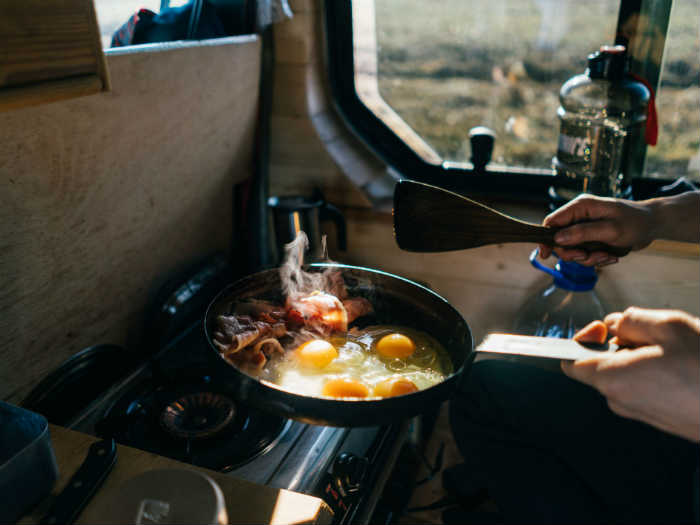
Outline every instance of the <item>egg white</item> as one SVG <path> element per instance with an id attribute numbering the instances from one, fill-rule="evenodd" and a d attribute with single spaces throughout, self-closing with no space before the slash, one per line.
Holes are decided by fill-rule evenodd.
<path id="1" fill-rule="evenodd" d="M 270 376 L 281 388 L 301 395 L 320 396 L 324 385 L 329 379 L 342 378 L 360 381 L 372 390 L 376 384 L 390 378 L 398 376 L 405 377 L 414 383 L 419 390 L 425 389 L 442 381 L 451 370 L 446 370 L 444 365 L 446 354 L 437 342 L 425 334 L 402 327 L 368 327 L 360 333 L 331 337 L 330 342 L 338 349 L 338 357 L 325 367 L 320 369 L 310 366 L 304 366 L 295 356 L 293 351 L 271 365 Z M 389 333 L 401 333 L 411 338 L 417 346 L 414 355 L 407 359 L 387 358 L 376 353 L 374 346 L 379 339 Z"/>

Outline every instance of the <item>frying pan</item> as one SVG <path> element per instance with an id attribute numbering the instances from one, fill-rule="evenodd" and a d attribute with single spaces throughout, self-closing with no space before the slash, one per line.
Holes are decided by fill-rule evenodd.
<path id="1" fill-rule="evenodd" d="M 438 340 L 447 351 L 453 366 L 453 373 L 440 383 L 407 395 L 378 399 L 336 399 L 303 395 L 284 390 L 275 384 L 252 377 L 226 361 L 213 344 L 212 336 L 216 328 L 216 316 L 231 313 L 233 304 L 243 298 L 267 299 L 283 305 L 278 269 L 267 270 L 244 277 L 225 288 L 212 300 L 205 314 L 204 325 L 210 357 L 218 375 L 226 381 L 236 401 L 282 416 L 313 424 L 351 427 L 384 425 L 436 409 L 438 405 L 449 398 L 466 375 L 474 356 L 472 335 L 468 324 L 450 303 L 429 289 L 409 280 L 378 270 L 332 263 L 315 263 L 305 268 L 310 271 L 340 270 L 345 282 L 350 296 L 363 296 L 371 302 L 375 310 L 373 314 L 359 319 L 352 325 L 361 327 L 376 324 L 402 325 L 426 332 Z"/>

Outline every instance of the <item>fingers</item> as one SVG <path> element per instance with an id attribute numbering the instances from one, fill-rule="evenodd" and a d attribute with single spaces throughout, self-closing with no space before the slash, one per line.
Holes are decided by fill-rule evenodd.
<path id="1" fill-rule="evenodd" d="M 610 216 L 611 212 L 611 203 L 614 203 L 614 199 L 612 199 L 584 194 L 569 202 L 560 208 L 548 215 L 543 221 L 544 226 L 553 228 L 562 227 L 578 222 L 605 218 Z"/>
<path id="2" fill-rule="evenodd" d="M 572 336 L 575 341 L 586 343 L 595 343 L 600 344 L 604 343 L 607 338 L 607 334 L 608 330 L 607 325 L 602 321 L 596 320 L 589 323 Z"/>
<path id="3" fill-rule="evenodd" d="M 619 221 L 610 219 L 603 219 L 589 222 L 580 222 L 575 224 L 571 224 L 560 230 L 554 236 L 554 240 L 558 245 L 567 246 L 571 246 L 580 244 L 584 242 L 597 241 L 619 246 L 619 240 L 622 236 L 624 232 Z"/>
<path id="4" fill-rule="evenodd" d="M 574 362 L 570 361 L 561 361 L 561 368 L 565 375 L 571 378 L 594 387 L 595 387 L 596 372 L 600 357 L 596 356 L 582 361 L 578 361 Z"/>
<path id="5" fill-rule="evenodd" d="M 663 350 L 657 346 L 647 346 L 630 350 L 621 350 L 612 353 L 604 352 L 596 356 L 571 362 L 561 361 L 561 370 L 568 376 L 595 388 L 607 397 L 617 398 L 620 390 L 619 381 L 620 373 L 632 366 L 639 366 L 663 354 Z"/>
<path id="6" fill-rule="evenodd" d="M 655 310 L 631 307 L 620 313 L 609 314 L 604 321 L 608 327 L 610 334 L 616 336 L 622 346 L 629 346 L 634 347 L 649 344 L 665 343 L 670 335 L 669 331 L 672 331 L 677 324 L 686 322 L 687 315 L 680 311 L 668 310 Z"/>
<path id="7" fill-rule="evenodd" d="M 586 266 L 593 266 L 600 267 L 610 265 L 618 262 L 618 257 L 602 251 L 590 252 L 590 253 L 580 249 L 570 248 L 556 247 L 556 253 L 563 261 L 571 261 Z"/>

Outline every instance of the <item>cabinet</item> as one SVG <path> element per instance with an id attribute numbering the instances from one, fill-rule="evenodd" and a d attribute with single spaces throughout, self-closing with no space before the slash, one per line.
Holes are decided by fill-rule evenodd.
<path id="1" fill-rule="evenodd" d="M 110 85 L 100 38 L 95 10 L 92 0 L 11 0 L 0 3 L 0 111 L 60 100 L 109 90 Z"/>

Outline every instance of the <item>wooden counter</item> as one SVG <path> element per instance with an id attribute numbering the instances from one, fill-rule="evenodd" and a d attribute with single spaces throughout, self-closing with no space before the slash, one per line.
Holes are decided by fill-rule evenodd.
<path id="1" fill-rule="evenodd" d="M 203 472 L 216 481 L 224 495 L 230 524 L 327 524 L 332 522 L 332 511 L 321 499 L 299 493 L 262 486 L 216 472 L 190 465 L 126 446 L 117 445 L 117 459 L 113 469 L 97 492 L 77 519 L 76 524 L 101 524 L 112 523 L 109 516 L 102 515 L 99 511 L 105 501 L 112 496 L 128 480 L 148 470 L 167 468 L 187 469 Z M 59 469 L 59 477 L 50 496 L 21 519 L 18 524 L 36 524 L 45 515 L 54 499 L 85 459 L 90 445 L 99 438 L 50 424 L 50 434 Z"/>

